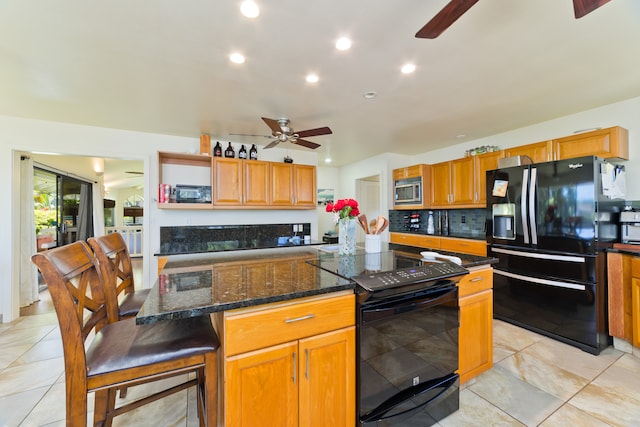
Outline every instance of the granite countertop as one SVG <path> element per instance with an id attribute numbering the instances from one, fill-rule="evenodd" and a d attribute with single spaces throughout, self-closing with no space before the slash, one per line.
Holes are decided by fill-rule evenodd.
<path id="1" fill-rule="evenodd" d="M 290 300 L 304 297 L 347 290 L 354 291 L 356 286 L 354 282 L 311 265 L 307 261 L 323 256 L 338 256 L 337 253 L 326 252 L 320 247 L 308 246 L 177 255 L 170 257 L 136 318 L 138 324 L 195 316 L 239 308 Z M 498 259 L 440 251 L 440 253 L 459 256 L 465 268 L 495 263 Z M 414 257 L 420 257 L 420 248 L 394 244 L 383 243 L 382 251 L 392 250 Z M 365 254 L 361 248 L 357 252 Z"/>
<path id="2" fill-rule="evenodd" d="M 640 256 L 640 245 L 628 244 L 618 243 L 614 243 L 612 248 L 607 248 L 607 252 L 621 253 L 624 254 L 636 256 Z"/>

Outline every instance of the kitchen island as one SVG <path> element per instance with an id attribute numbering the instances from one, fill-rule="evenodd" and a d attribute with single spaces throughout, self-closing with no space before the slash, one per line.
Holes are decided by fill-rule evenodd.
<path id="1" fill-rule="evenodd" d="M 220 383 L 222 388 L 223 403 L 220 410 L 224 425 L 258 425 L 266 418 L 274 425 L 297 425 L 311 419 L 323 425 L 352 425 L 355 418 L 355 367 L 356 363 L 355 312 L 355 283 L 347 278 L 313 266 L 308 261 L 324 257 L 338 257 L 337 252 L 328 252 L 320 247 L 294 247 L 170 256 L 150 294 L 137 317 L 138 323 L 150 323 L 163 320 L 210 314 L 222 342 Z M 474 270 L 479 269 L 485 276 L 493 260 L 487 257 L 459 254 L 466 268 L 476 277 Z M 383 250 L 419 260 L 421 248 L 383 243 Z M 481 337 L 484 345 L 481 354 L 486 356 L 486 330 Z M 466 344 L 465 354 L 473 353 Z M 465 322 L 461 307 L 461 324 Z"/>

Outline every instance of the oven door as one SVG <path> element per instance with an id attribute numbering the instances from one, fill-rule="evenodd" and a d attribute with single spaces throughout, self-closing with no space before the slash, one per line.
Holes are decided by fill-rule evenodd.
<path id="1" fill-rule="evenodd" d="M 359 309 L 358 390 L 359 418 L 360 426 L 388 426 L 403 422 L 419 421 L 418 425 L 430 425 L 456 411 L 459 405 L 459 378 L 455 372 L 458 367 L 458 337 L 459 317 L 457 287 L 453 284 L 430 292 L 423 291 L 362 305 Z"/>

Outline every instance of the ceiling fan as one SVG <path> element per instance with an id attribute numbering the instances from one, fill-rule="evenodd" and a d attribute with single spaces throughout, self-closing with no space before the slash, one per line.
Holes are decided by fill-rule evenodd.
<path id="1" fill-rule="evenodd" d="M 267 149 L 271 148 L 281 142 L 289 142 L 309 148 L 315 149 L 321 146 L 318 144 L 301 138 L 331 134 L 333 133 L 329 127 L 323 127 L 295 132 L 289 125 L 290 121 L 288 118 L 281 118 L 277 120 L 263 117 L 261 118 L 269 127 L 272 131 L 272 135 L 229 134 L 231 135 L 252 136 L 267 137 L 274 140 L 263 148 Z"/>
<path id="2" fill-rule="evenodd" d="M 416 38 L 424 38 L 435 39 L 480 0 L 452 0 L 442 9 L 423 27 L 415 35 Z M 584 16 L 610 1 L 611 0 L 573 0 L 575 18 L 578 19 Z"/>

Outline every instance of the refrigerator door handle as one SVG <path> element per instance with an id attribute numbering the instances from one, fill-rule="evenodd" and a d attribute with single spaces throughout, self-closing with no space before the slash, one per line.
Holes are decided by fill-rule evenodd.
<path id="1" fill-rule="evenodd" d="M 494 253 L 500 253 L 514 256 L 518 256 L 528 258 L 550 260 L 567 262 L 580 263 L 586 263 L 586 258 L 582 256 L 562 255 L 546 254 L 542 253 L 528 252 L 521 251 L 508 249 L 498 248 L 492 246 L 490 250 Z"/>
<path id="2" fill-rule="evenodd" d="M 586 286 L 578 284 L 567 282 L 545 279 L 526 276 L 508 272 L 500 270 L 494 268 L 494 273 L 500 275 L 532 283 L 562 288 L 586 291 Z"/>
<path id="3" fill-rule="evenodd" d="M 529 170 L 524 168 L 523 172 L 523 176 L 521 194 L 521 201 L 520 205 L 521 209 L 521 217 L 523 233 L 524 241 L 525 244 L 529 244 L 529 230 L 526 219 L 527 215 L 526 204 L 527 206 L 527 192 L 529 185 Z"/>
<path id="4" fill-rule="evenodd" d="M 531 241 L 533 245 L 537 245 L 537 222 L 535 212 L 536 204 L 535 195 L 536 197 L 537 177 L 537 168 L 531 168 L 531 177 L 529 185 L 530 186 L 529 193 L 528 208 L 529 206 L 529 221 L 531 236 Z"/>

